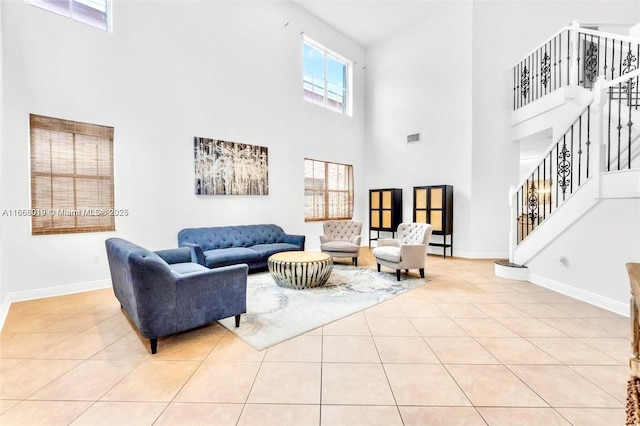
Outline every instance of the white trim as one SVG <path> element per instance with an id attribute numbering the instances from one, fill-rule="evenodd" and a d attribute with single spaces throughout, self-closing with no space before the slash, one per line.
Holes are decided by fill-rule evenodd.
<path id="1" fill-rule="evenodd" d="M 557 292 L 573 298 L 590 304 L 626 317 L 630 316 L 629 304 L 614 300 L 610 298 L 600 295 L 575 287 L 531 273 L 530 272 L 529 276 L 532 283 Z"/>
<path id="2" fill-rule="evenodd" d="M 0 330 L 2 330 L 12 303 L 44 298 L 66 295 L 108 288 L 112 286 L 110 278 L 109 279 L 99 280 L 87 282 L 64 285 L 60 286 L 8 293 L 0 309 Z"/>
<path id="3" fill-rule="evenodd" d="M 494 271 L 495 275 L 499 277 L 513 280 L 524 281 L 529 281 L 529 269 L 526 267 L 518 267 L 501 265 L 496 263 L 494 266 Z"/>

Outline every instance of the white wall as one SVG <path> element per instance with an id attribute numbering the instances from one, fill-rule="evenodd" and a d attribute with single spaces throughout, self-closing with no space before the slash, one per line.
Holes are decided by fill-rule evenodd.
<path id="1" fill-rule="evenodd" d="M 471 2 L 453 2 L 435 14 L 395 36 L 367 49 L 366 147 L 367 181 L 368 188 L 403 188 L 403 217 L 405 221 L 412 221 L 413 186 L 449 184 L 454 186 L 454 255 L 464 256 L 469 246 L 471 160 L 469 154 L 471 147 L 471 106 L 469 101 L 471 92 Z M 421 132 L 422 142 L 418 144 L 406 144 L 406 136 L 417 132 Z"/>
<path id="2" fill-rule="evenodd" d="M 307 235 L 307 248 L 319 248 L 320 223 L 304 223 L 304 157 L 354 164 L 356 194 L 355 218 L 366 215 L 366 190 L 364 174 L 364 83 L 361 68 L 354 68 L 354 113 L 352 119 L 302 101 L 301 32 L 352 60 L 363 63 L 365 50 L 289 2 L 242 2 L 116 1 L 113 8 L 113 34 L 103 32 L 22 2 L 2 2 L 2 33 L 4 40 L 4 103 L 1 154 L 2 209 L 29 208 L 29 113 L 114 126 L 116 208 L 129 210 L 130 216 L 116 219 L 116 232 L 79 235 L 31 236 L 29 219 L 2 216 L 2 280 L 1 301 L 46 295 L 50 287 L 53 293 L 85 286 L 104 285 L 109 276 L 103 240 L 118 235 L 153 250 L 177 246 L 176 233 L 183 227 L 257 223 L 277 223 L 290 233 Z M 269 147 L 269 196 L 194 196 L 193 143 L 194 135 Z"/>
<path id="3" fill-rule="evenodd" d="M 631 198 L 607 199 L 601 201 L 585 215 L 577 220 L 547 247 L 531 260 L 527 265 L 533 274 L 532 281 L 628 316 L 629 280 L 625 265 L 628 262 L 640 262 L 640 198 Z"/>

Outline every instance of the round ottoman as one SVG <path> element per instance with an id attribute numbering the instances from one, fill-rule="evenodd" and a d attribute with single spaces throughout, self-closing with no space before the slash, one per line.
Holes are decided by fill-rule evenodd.
<path id="1" fill-rule="evenodd" d="M 328 279 L 331 273 L 333 264 L 333 259 L 329 254 L 318 252 L 290 251 L 274 254 L 268 258 L 268 269 L 276 283 L 282 287 L 297 289 L 303 289 L 317 287 L 324 285 Z"/>

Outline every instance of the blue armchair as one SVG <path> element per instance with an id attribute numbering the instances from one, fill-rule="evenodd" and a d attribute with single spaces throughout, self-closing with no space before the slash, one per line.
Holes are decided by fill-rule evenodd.
<path id="1" fill-rule="evenodd" d="M 235 316 L 235 326 L 239 327 L 240 315 L 246 312 L 246 290 L 248 269 L 247 265 L 241 264 L 213 269 L 209 269 L 192 261 L 192 250 L 188 248 L 180 248 L 153 252 L 121 238 L 109 238 L 105 243 L 114 292 L 121 305 L 140 332 L 142 336 L 150 339 L 151 354 L 157 353 L 157 338 L 194 328 L 224 318 Z"/>

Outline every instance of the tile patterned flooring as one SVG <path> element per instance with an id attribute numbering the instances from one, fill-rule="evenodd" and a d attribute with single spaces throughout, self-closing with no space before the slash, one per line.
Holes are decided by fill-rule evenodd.
<path id="1" fill-rule="evenodd" d="M 629 376 L 628 360 L 631 354 L 629 319 L 526 282 L 506 280 L 495 276 L 492 261 L 427 256 L 426 285 L 258 353 L 217 323 L 159 340 L 158 354 L 150 355 L 148 341 L 137 334 L 109 289 L 12 304 L 0 338 L 0 425 L 13 425 L 297 425 L 623 425 L 625 420 L 626 382 Z M 364 249 L 359 262 L 362 267 L 375 267 L 369 250 Z"/>

